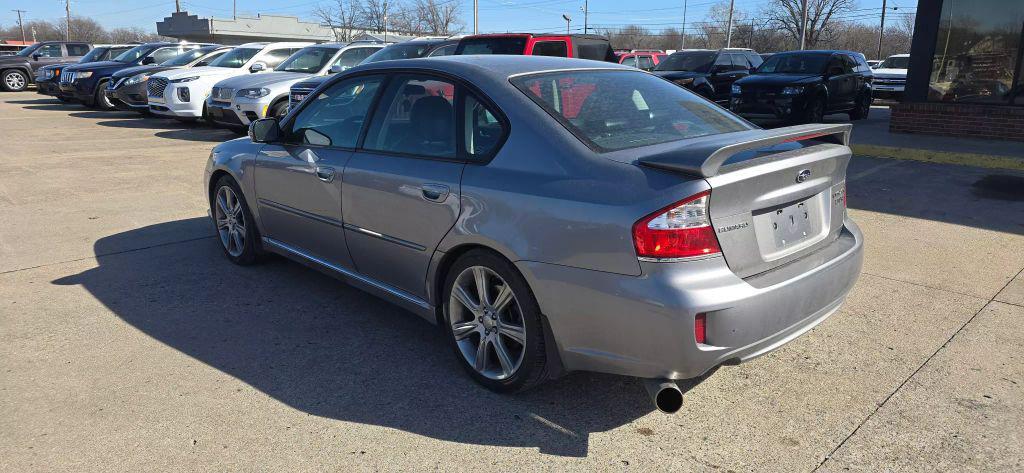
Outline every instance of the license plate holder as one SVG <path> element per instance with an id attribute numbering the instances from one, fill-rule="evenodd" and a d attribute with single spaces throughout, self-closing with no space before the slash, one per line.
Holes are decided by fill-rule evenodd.
<path id="1" fill-rule="evenodd" d="M 815 216 L 808 200 L 804 200 L 775 210 L 768 213 L 768 218 L 777 249 L 783 249 L 799 243 L 816 233 L 813 227 Z"/>

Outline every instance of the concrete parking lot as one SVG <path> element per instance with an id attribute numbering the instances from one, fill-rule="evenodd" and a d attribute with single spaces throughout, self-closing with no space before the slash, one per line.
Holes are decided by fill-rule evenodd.
<path id="1" fill-rule="evenodd" d="M 876 158 L 855 158 L 849 171 L 849 207 L 867 237 L 864 273 L 842 310 L 814 330 L 772 354 L 740 366 L 724 367 L 700 382 L 688 383 L 684 410 L 673 417 L 654 412 L 638 380 L 579 372 L 518 396 L 495 395 L 476 386 L 463 373 L 439 332 L 417 317 L 302 266 L 279 259 L 242 269 L 224 259 L 207 218 L 201 178 L 208 151 L 232 133 L 121 112 L 99 112 L 26 93 L 0 95 L 0 470 L 429 470 L 590 469 L 633 470 L 1022 470 L 1024 460 L 1024 173 Z"/>

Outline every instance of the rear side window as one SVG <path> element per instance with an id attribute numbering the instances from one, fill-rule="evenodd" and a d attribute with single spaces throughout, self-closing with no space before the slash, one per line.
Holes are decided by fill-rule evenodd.
<path id="1" fill-rule="evenodd" d="M 483 158 L 493 153 L 501 142 L 505 132 L 504 126 L 494 113 L 483 103 L 479 101 L 473 96 L 466 94 L 464 102 L 464 145 L 466 153 L 470 156 L 478 158 Z"/>
<path id="2" fill-rule="evenodd" d="M 752 52 L 748 52 L 743 54 L 750 64 L 752 68 L 759 67 L 763 62 L 762 56 Z"/>
<path id="3" fill-rule="evenodd" d="M 527 37 L 484 37 L 482 38 L 471 38 L 463 39 L 458 45 L 455 54 L 464 55 L 487 54 L 520 55 L 524 54 L 527 41 Z"/>
<path id="4" fill-rule="evenodd" d="M 440 47 L 428 54 L 428 57 L 444 56 L 451 55 L 455 54 L 455 49 L 456 51 L 457 44 L 452 44 Z"/>
<path id="5" fill-rule="evenodd" d="M 84 44 L 67 44 L 66 46 L 69 56 L 82 56 L 86 55 L 89 51 L 89 47 Z"/>
<path id="6" fill-rule="evenodd" d="M 644 70 L 649 70 L 653 69 L 654 65 L 653 61 L 651 56 L 638 56 L 637 67 Z"/>
<path id="7" fill-rule="evenodd" d="M 535 43 L 532 51 L 532 55 L 537 56 L 567 57 L 567 44 L 563 41 L 541 41 Z"/>
<path id="8" fill-rule="evenodd" d="M 370 150 L 452 159 L 456 158 L 456 135 L 454 97 L 455 85 L 448 81 L 427 76 L 409 74 L 402 76 L 391 82 L 372 121 L 363 147 Z"/>
<path id="9" fill-rule="evenodd" d="M 359 64 L 364 60 L 380 49 L 381 48 L 354 48 L 343 51 L 334 65 L 338 65 L 345 69 L 353 67 Z"/>
<path id="10" fill-rule="evenodd" d="M 584 70 L 548 73 L 517 77 L 511 82 L 591 148 L 600 151 L 611 151 L 638 147 L 702 136 L 748 130 L 751 126 L 692 93 L 658 77 L 641 72 Z"/>

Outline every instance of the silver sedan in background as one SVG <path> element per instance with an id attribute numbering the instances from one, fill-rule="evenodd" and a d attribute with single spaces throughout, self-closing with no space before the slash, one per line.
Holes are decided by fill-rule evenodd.
<path id="1" fill-rule="evenodd" d="M 836 311 L 860 274 L 863 237 L 846 213 L 846 169 L 850 158 L 849 125 L 809 125 L 765 131 L 666 81 L 628 66 L 562 58 L 506 56 L 450 56 L 375 63 L 356 67 L 325 82 L 283 119 L 260 119 L 250 126 L 250 137 L 222 143 L 212 152 L 206 171 L 207 197 L 224 252 L 236 264 L 251 264 L 268 251 L 305 263 L 400 305 L 442 326 L 459 362 L 476 381 L 495 391 L 520 391 L 573 369 L 643 377 L 657 408 L 670 413 L 680 409 L 683 395 L 673 381 L 700 376 L 721 365 L 745 361 L 769 352 L 810 329 Z"/>

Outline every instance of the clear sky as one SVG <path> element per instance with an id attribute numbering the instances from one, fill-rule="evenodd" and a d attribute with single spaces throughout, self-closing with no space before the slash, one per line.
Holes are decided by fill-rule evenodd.
<path id="1" fill-rule="evenodd" d="M 481 32 L 530 31 L 563 31 L 566 26 L 561 14 L 568 14 L 572 19 L 572 28 L 582 30 L 584 0 L 479 0 L 479 24 Z M 589 25 L 614 28 L 630 24 L 641 24 L 653 30 L 681 25 L 683 0 L 589 0 Z M 124 26 L 137 26 L 149 31 L 155 31 L 155 23 L 174 10 L 174 0 L 72 0 L 71 6 L 73 14 L 95 18 L 108 28 Z M 296 16 L 312 20 L 310 12 L 317 4 L 332 5 L 334 0 L 299 0 L 289 1 L 255 0 L 237 0 L 239 14 L 254 14 L 259 13 Z M 58 19 L 64 16 L 64 4 L 62 0 L 44 0 L 32 2 L 17 0 L 1 0 L 0 25 L 9 26 L 17 23 L 15 8 L 26 10 L 25 19 Z M 232 0 L 181 0 L 183 10 L 205 17 L 209 16 L 230 18 L 232 11 Z M 844 15 L 852 20 L 874 23 L 879 21 L 882 0 L 858 0 L 855 12 Z M 710 7 L 723 0 L 688 0 L 687 24 L 704 20 Z M 735 0 L 736 9 L 755 15 L 769 0 Z M 460 3 L 468 33 L 472 30 L 472 0 L 446 0 Z M 889 7 L 897 6 L 904 12 L 913 11 L 917 4 L 916 0 L 889 0 Z"/>

